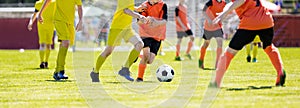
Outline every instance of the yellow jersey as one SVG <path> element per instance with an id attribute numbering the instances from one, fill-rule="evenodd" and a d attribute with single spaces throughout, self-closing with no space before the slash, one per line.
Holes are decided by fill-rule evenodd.
<path id="1" fill-rule="evenodd" d="M 81 0 L 57 0 L 56 3 L 55 20 L 64 22 L 69 24 L 73 24 L 74 26 L 75 14 L 75 6 L 78 5 L 82 5 L 82 4 Z"/>
<path id="2" fill-rule="evenodd" d="M 131 27 L 132 20 L 132 16 L 125 14 L 123 10 L 127 8 L 131 10 L 134 10 L 134 0 L 118 0 L 117 8 L 114 14 L 114 15 L 111 26 L 112 29 L 124 29 L 130 27 Z"/>
<path id="3" fill-rule="evenodd" d="M 42 16 L 44 19 L 44 23 L 53 23 L 55 10 L 56 8 L 56 0 L 51 0 L 48 6 L 44 11 L 44 12 Z M 38 12 L 40 10 L 43 4 L 44 0 L 40 0 L 36 2 L 35 4 L 35 8 Z"/>

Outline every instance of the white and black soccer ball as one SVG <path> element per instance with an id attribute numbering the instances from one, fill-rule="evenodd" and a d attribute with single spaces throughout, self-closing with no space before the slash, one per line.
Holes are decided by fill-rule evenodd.
<path id="1" fill-rule="evenodd" d="M 157 79 L 161 82 L 171 82 L 174 76 L 174 71 L 172 67 L 168 65 L 164 64 L 162 65 L 157 69 L 156 73 Z"/>

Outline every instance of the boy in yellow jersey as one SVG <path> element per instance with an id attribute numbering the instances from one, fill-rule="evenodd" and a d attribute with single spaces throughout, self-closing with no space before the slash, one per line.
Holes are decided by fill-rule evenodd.
<path id="1" fill-rule="evenodd" d="M 64 69 L 65 61 L 69 45 L 71 45 L 74 43 L 75 31 L 74 25 L 75 15 L 75 7 L 77 4 L 79 19 L 78 25 L 77 23 L 76 28 L 77 31 L 82 29 L 82 4 L 81 0 L 57 0 L 56 3 L 56 9 L 54 17 L 54 23 L 57 33 L 59 42 L 60 41 L 61 42 L 57 58 L 56 68 L 53 77 L 56 80 L 64 79 L 68 79 L 68 76 L 63 73 L 65 73 Z M 40 22 L 43 23 L 44 21 L 42 16 L 45 9 L 49 6 L 50 2 L 50 0 L 45 0 L 45 1 L 40 11 L 40 13 L 38 17 Z"/>
<path id="2" fill-rule="evenodd" d="M 50 55 L 52 40 L 54 32 L 54 25 L 53 23 L 54 19 L 55 1 L 56 0 L 51 0 L 49 6 L 49 8 L 45 9 L 45 11 L 43 15 L 44 18 L 45 16 L 45 20 L 43 24 L 42 24 L 39 22 L 37 22 L 38 31 L 39 41 L 40 46 L 39 47 L 39 52 L 41 64 L 40 63 L 40 68 L 48 68 L 48 59 Z M 31 17 L 27 27 L 30 32 L 32 30 L 32 26 L 36 19 L 36 16 L 41 8 L 44 0 L 40 0 L 35 3 L 35 11 Z"/>
<path id="3" fill-rule="evenodd" d="M 251 50 L 251 46 L 253 46 L 253 55 L 252 62 L 257 62 L 257 57 L 256 59 L 257 55 L 258 45 L 261 41 L 258 35 L 254 38 L 254 39 L 252 43 L 247 44 L 246 47 L 247 59 L 246 57 L 247 61 L 247 62 L 251 62 L 251 53 L 250 55 Z"/>
<path id="4" fill-rule="evenodd" d="M 127 42 L 131 42 L 134 46 L 134 50 L 133 48 L 129 55 L 129 56 L 125 64 L 122 68 L 118 73 L 120 75 L 124 77 L 128 80 L 130 81 L 134 81 L 134 79 L 130 76 L 130 72 L 129 70 L 130 66 L 134 63 L 135 59 L 139 56 L 140 52 L 144 45 L 143 42 L 139 36 L 139 35 L 134 32 L 132 28 L 132 18 L 138 18 L 141 22 L 146 22 L 146 18 L 143 16 L 139 14 L 132 11 L 133 10 L 144 10 L 142 9 L 146 7 L 142 7 L 134 8 L 134 0 L 118 0 L 117 8 L 114 15 L 111 26 L 108 38 L 108 44 L 103 52 L 98 56 L 94 70 L 90 73 L 90 76 L 92 80 L 92 82 L 100 82 L 99 77 L 99 70 L 102 65 L 105 61 L 107 57 L 111 54 L 115 47 L 121 44 L 121 40 L 123 39 Z"/>

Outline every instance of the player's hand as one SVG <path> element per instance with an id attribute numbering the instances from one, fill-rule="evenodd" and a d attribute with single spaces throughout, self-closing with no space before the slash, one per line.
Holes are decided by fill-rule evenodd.
<path id="1" fill-rule="evenodd" d="M 76 31 L 81 31 L 83 27 L 82 24 L 82 20 L 79 20 L 79 21 L 76 26 Z"/>
<path id="2" fill-rule="evenodd" d="M 144 12 L 147 8 L 148 7 L 144 4 L 141 5 L 134 10 L 137 12 Z"/>
<path id="3" fill-rule="evenodd" d="M 27 27 L 27 28 L 30 32 L 32 29 L 32 24 L 29 24 Z"/>
<path id="4" fill-rule="evenodd" d="M 38 14 L 37 18 L 40 23 L 43 23 L 43 16 L 42 18 L 41 14 Z"/>
<path id="5" fill-rule="evenodd" d="M 139 19 L 143 24 L 147 24 L 148 20 L 146 17 L 141 15 Z"/>

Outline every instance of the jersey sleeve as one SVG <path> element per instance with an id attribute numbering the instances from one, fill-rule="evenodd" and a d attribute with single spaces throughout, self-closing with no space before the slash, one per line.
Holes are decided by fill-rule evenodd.
<path id="1" fill-rule="evenodd" d="M 176 5 L 175 12 L 176 17 L 179 16 L 179 7 L 177 6 Z"/>
<path id="2" fill-rule="evenodd" d="M 168 11 L 167 4 L 165 3 L 162 8 L 163 12 L 163 14 L 162 18 L 166 20 L 168 20 Z M 176 16 L 177 16 L 177 15 L 176 14 Z"/>

